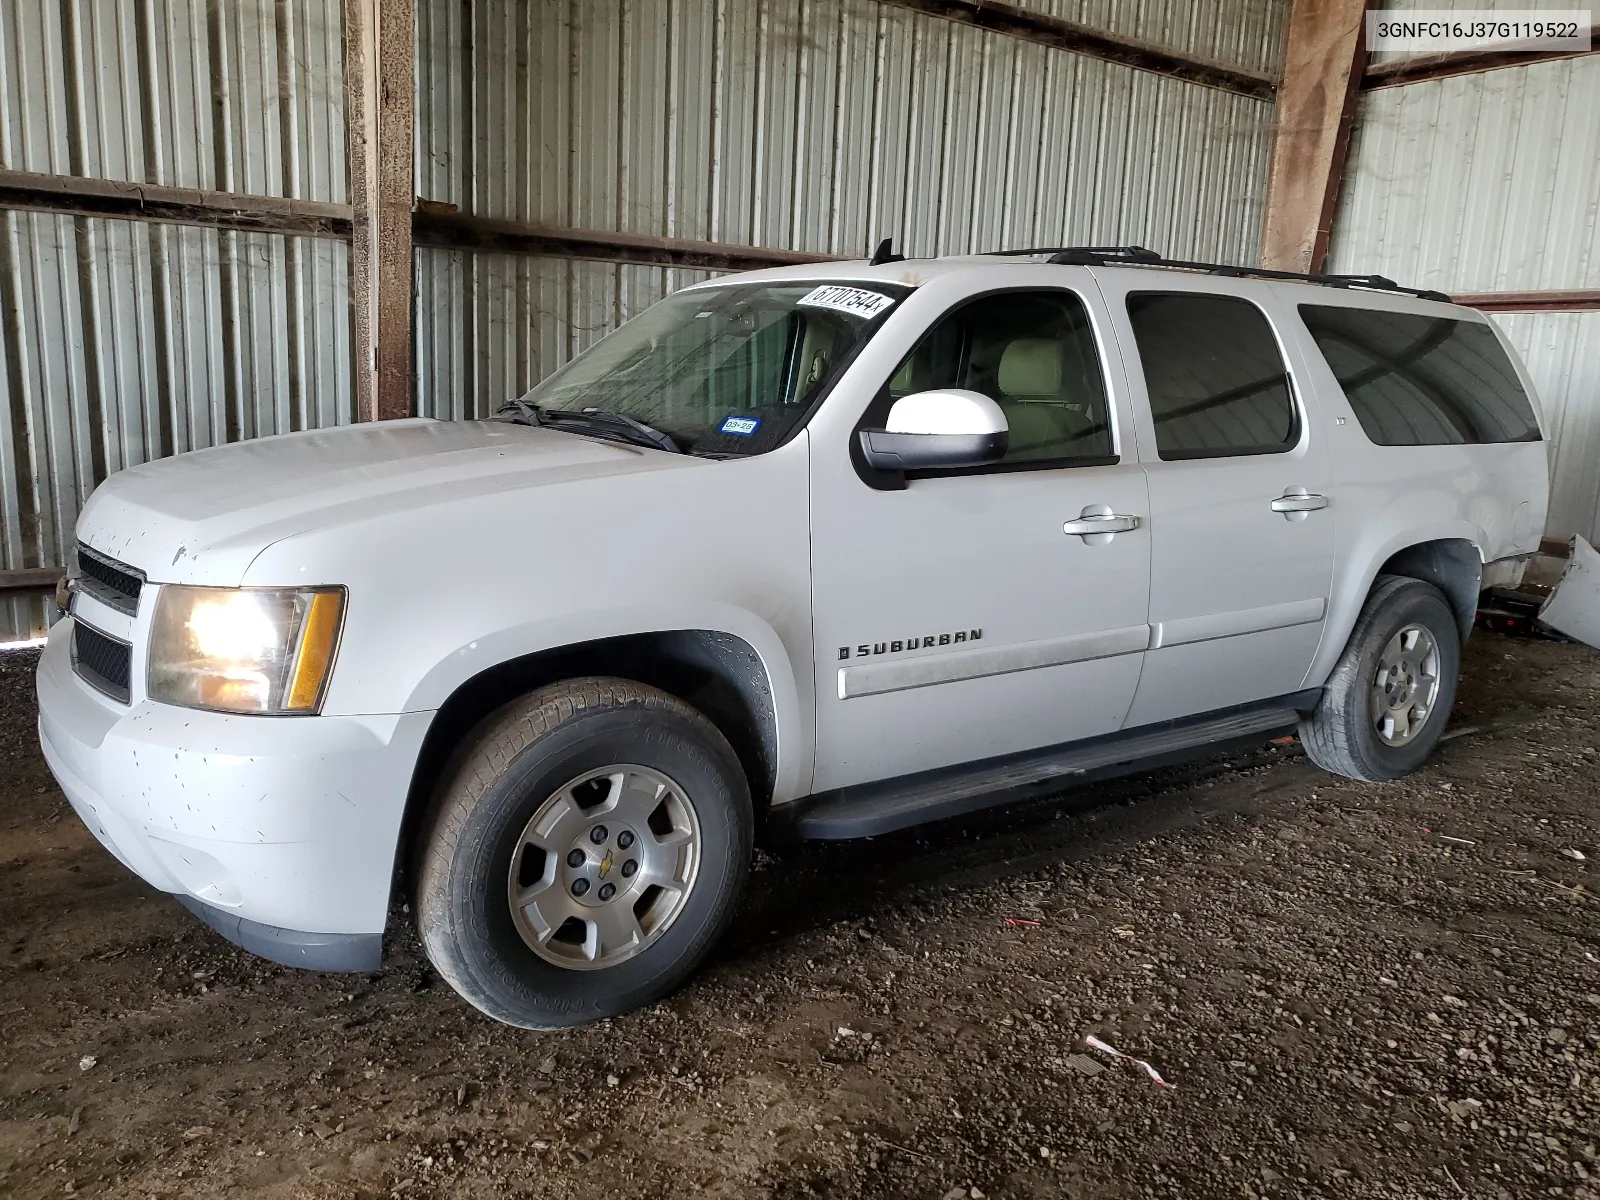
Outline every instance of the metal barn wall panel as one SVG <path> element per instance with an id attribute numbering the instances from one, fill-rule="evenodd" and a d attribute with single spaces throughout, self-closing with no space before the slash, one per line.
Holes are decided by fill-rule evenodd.
<path id="1" fill-rule="evenodd" d="M 1003 246 L 1135 242 L 1186 257 L 1251 263 L 1256 257 L 1274 117 L 1272 104 L 1030 44 L 869 0 L 609 0 L 535 5 L 418 0 L 417 178 L 419 194 L 477 215 L 536 223 L 843 254 L 861 254 L 884 235 L 915 255 L 987 250 Z M 423 412 L 495 403 L 563 360 L 530 349 L 548 335 L 526 329 L 535 297 L 560 295 L 564 346 L 635 312 L 654 289 L 622 268 L 586 266 L 530 266 L 429 251 L 419 256 L 418 395 Z M 462 282 L 469 274 L 514 303 L 491 306 Z M 478 331 L 469 349 L 451 339 L 467 325 Z M 451 312 L 463 325 L 431 320 L 434 311 Z M 462 290 L 432 295 L 437 279 Z M 496 347 L 524 347 L 509 358 Z"/>
<path id="2" fill-rule="evenodd" d="M 341 0 L 6 0 L 0 7 L 0 168 L 337 202 L 347 200 Z"/>
<path id="3" fill-rule="evenodd" d="M 1384 274 L 1408 285 L 1457 292 L 1592 288 L 1600 286 L 1600 54 L 1372 91 L 1363 95 L 1330 250 L 1330 271 Z"/>
<path id="4" fill-rule="evenodd" d="M 0 213 L 0 522 L 0 569 L 62 566 L 67 560 L 78 510 L 97 482 L 115 470 L 154 458 L 240 439 L 350 422 L 352 413 L 347 245 L 334 241 L 21 212 Z"/>
<path id="5" fill-rule="evenodd" d="M 1193 0 L 1008 0 L 1016 6 L 1234 67 L 1276 75 L 1281 72 L 1284 43 L 1290 2 L 1239 0 L 1197 3 Z"/>
<path id="6" fill-rule="evenodd" d="M 1528 368 L 1540 400 L 1549 437 L 1552 481 L 1547 537 L 1566 539 L 1576 532 L 1592 542 L 1600 541 L 1600 313 L 1569 313 L 1500 314 L 1492 318 L 1504 330 Z"/>

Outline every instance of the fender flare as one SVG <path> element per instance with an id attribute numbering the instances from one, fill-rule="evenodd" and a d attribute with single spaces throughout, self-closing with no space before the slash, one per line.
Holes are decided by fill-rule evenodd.
<path id="1" fill-rule="evenodd" d="M 1363 606 L 1383 565 L 1399 552 L 1420 544 L 1442 541 L 1457 541 L 1469 543 L 1477 554 L 1481 573 L 1486 536 L 1483 530 L 1469 521 L 1458 519 L 1417 528 L 1398 530 L 1363 555 L 1360 573 L 1347 575 L 1343 581 L 1335 576 L 1323 637 L 1304 682 L 1305 687 L 1320 686 L 1328 677 L 1347 643 Z"/>
<path id="2" fill-rule="evenodd" d="M 487 670 L 515 659 L 617 637 L 691 630 L 718 633 L 739 639 L 751 647 L 766 675 L 771 697 L 778 752 L 772 801 L 779 804 L 803 796 L 810 785 L 813 746 L 802 682 L 810 683 L 809 661 L 804 676 L 797 676 L 789 649 L 773 628 L 757 614 L 739 606 L 720 603 L 690 604 L 654 604 L 562 614 L 500 629 L 466 643 L 434 664 L 421 678 L 406 701 L 406 711 L 437 711 L 459 688 Z"/>

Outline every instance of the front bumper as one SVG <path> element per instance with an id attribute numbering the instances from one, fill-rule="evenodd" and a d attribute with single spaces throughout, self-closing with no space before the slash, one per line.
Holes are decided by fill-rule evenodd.
<path id="1" fill-rule="evenodd" d="M 275 961 L 325 970 L 376 968 L 388 904 L 396 846 L 413 768 L 433 714 L 281 718 L 216 714 L 145 701 L 123 706 L 90 689 L 72 671 L 69 648 L 72 619 L 56 624 L 38 669 L 39 731 L 45 759 L 81 820 L 122 863 L 154 887 L 173 894 L 211 926 L 245 948 Z"/>

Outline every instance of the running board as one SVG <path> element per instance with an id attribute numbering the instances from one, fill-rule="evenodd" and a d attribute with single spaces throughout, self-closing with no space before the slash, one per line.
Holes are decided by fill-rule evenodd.
<path id="1" fill-rule="evenodd" d="M 1322 695 L 1319 688 L 1276 699 L 1029 752 L 838 789 L 799 801 L 793 832 L 802 839 L 837 840 L 875 836 L 1024 799 L 1026 790 L 1045 784 L 1079 783 L 1142 771 L 1210 754 L 1257 745 L 1265 736 L 1294 731 L 1302 713 L 1313 709 Z"/>

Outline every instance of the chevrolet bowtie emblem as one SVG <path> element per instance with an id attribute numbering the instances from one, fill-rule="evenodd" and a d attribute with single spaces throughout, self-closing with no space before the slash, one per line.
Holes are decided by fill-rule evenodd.
<path id="1" fill-rule="evenodd" d="M 613 863 L 613 856 L 612 851 L 608 848 L 604 857 L 599 864 L 599 875 L 603 879 L 607 876 Z"/>

